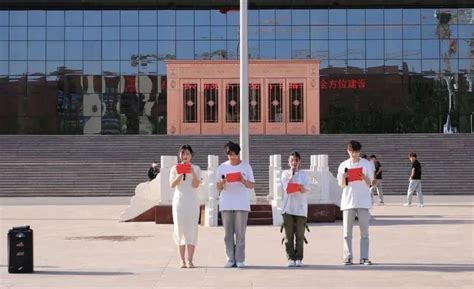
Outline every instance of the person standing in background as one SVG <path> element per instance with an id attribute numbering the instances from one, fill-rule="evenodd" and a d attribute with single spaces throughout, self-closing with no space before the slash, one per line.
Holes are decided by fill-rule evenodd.
<path id="1" fill-rule="evenodd" d="M 408 156 L 412 164 L 410 177 L 409 178 L 409 184 L 407 194 L 407 202 L 403 205 L 407 207 L 411 206 L 413 193 L 416 192 L 419 202 L 418 207 L 424 207 L 422 188 L 421 179 L 422 172 L 422 168 L 420 163 L 417 159 L 417 153 L 411 152 Z"/>

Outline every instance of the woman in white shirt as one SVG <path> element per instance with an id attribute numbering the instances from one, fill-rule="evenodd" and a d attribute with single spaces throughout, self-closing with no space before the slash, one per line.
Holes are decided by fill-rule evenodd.
<path id="1" fill-rule="evenodd" d="M 170 186 L 175 189 L 172 204 L 172 210 L 174 229 L 173 237 L 178 249 L 180 257 L 180 268 L 194 268 L 193 257 L 197 242 L 198 222 L 200 205 L 199 204 L 197 188 L 199 187 L 201 180 L 201 173 L 199 167 L 191 164 L 193 152 L 191 146 L 187 145 L 182 145 L 179 151 L 179 156 L 181 163 L 172 167 L 170 173 Z M 188 261 L 186 265 L 185 258 L 186 249 L 188 254 L 187 259 Z M 178 174 L 178 165 L 180 171 Z"/>
<path id="2" fill-rule="evenodd" d="M 290 169 L 283 172 L 281 179 L 284 191 L 284 197 L 282 211 L 284 223 L 283 224 L 285 231 L 285 247 L 288 260 L 288 267 L 302 266 L 304 242 L 304 237 L 307 217 L 308 205 L 306 192 L 309 187 L 309 183 L 308 178 L 305 172 L 300 170 L 301 158 L 299 152 L 292 152 L 289 157 L 288 161 Z"/>
<path id="3" fill-rule="evenodd" d="M 236 266 L 240 268 L 245 267 L 245 236 L 247 224 L 248 214 L 250 210 L 250 198 L 248 189 L 254 189 L 254 178 L 252 168 L 247 162 L 240 160 L 239 154 L 240 152 L 240 145 L 229 141 L 225 146 L 225 150 L 228 160 L 218 167 L 216 175 L 217 189 L 220 193 L 219 204 L 219 208 L 222 217 L 222 221 L 225 231 L 225 244 L 227 259 L 224 267 L 228 268 Z"/>

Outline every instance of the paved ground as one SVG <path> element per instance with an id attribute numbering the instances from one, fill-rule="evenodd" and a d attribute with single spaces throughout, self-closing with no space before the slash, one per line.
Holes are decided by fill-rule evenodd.
<path id="1" fill-rule="evenodd" d="M 178 269 L 178 258 L 171 238 L 172 226 L 149 223 L 118 223 L 118 218 L 128 202 L 126 198 L 45 198 L 27 199 L 0 198 L 0 247 L 0 288 L 33 288 L 37 289 L 56 288 L 131 288 L 136 289 L 161 288 L 395 288 L 400 289 L 449 288 L 474 289 L 474 196 L 426 196 L 426 208 L 402 208 L 403 198 L 388 196 L 384 207 L 375 207 L 372 211 L 374 217 L 370 231 L 371 237 L 371 259 L 376 263 L 372 266 L 342 266 L 342 226 L 340 222 L 334 223 L 313 224 L 307 238 L 310 242 L 305 248 L 305 266 L 301 268 L 286 268 L 284 249 L 280 243 L 281 237 L 278 228 L 270 226 L 250 226 L 247 232 L 247 269 L 222 269 L 225 260 L 222 228 L 199 228 L 199 242 L 195 259 L 196 269 Z M 7 274 L 6 233 L 11 226 L 27 224 L 34 228 L 35 274 Z M 354 249 L 358 259 L 358 230 L 355 230 Z"/>

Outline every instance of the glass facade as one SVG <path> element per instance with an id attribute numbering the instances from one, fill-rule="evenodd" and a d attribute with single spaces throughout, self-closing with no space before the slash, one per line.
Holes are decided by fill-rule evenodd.
<path id="1" fill-rule="evenodd" d="M 131 10 L 77 11 L 67 10 L 35 11 L 0 11 L 0 134 L 149 134 L 166 133 L 166 59 L 239 59 L 239 11 L 199 10 Z M 321 133 L 378 133 L 441 132 L 449 112 L 452 124 L 460 132 L 470 132 L 470 116 L 474 109 L 474 8 L 434 9 L 326 9 L 248 10 L 248 50 L 250 59 L 320 59 Z M 304 111 L 295 111 L 293 118 L 300 119 Z M 297 100 L 299 93 L 296 86 L 291 96 Z M 227 97 L 233 97 L 234 91 L 227 91 Z M 273 113 L 276 121 L 279 113 Z M 231 112 L 238 108 L 228 107 Z"/>

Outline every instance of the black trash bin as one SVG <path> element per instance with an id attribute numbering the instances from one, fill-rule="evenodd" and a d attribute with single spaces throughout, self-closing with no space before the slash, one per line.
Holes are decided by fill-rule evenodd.
<path id="1" fill-rule="evenodd" d="M 7 250 L 8 254 L 8 273 L 33 273 L 33 230 L 28 226 L 22 226 L 20 227 L 14 227 L 8 231 L 8 246 Z"/>

